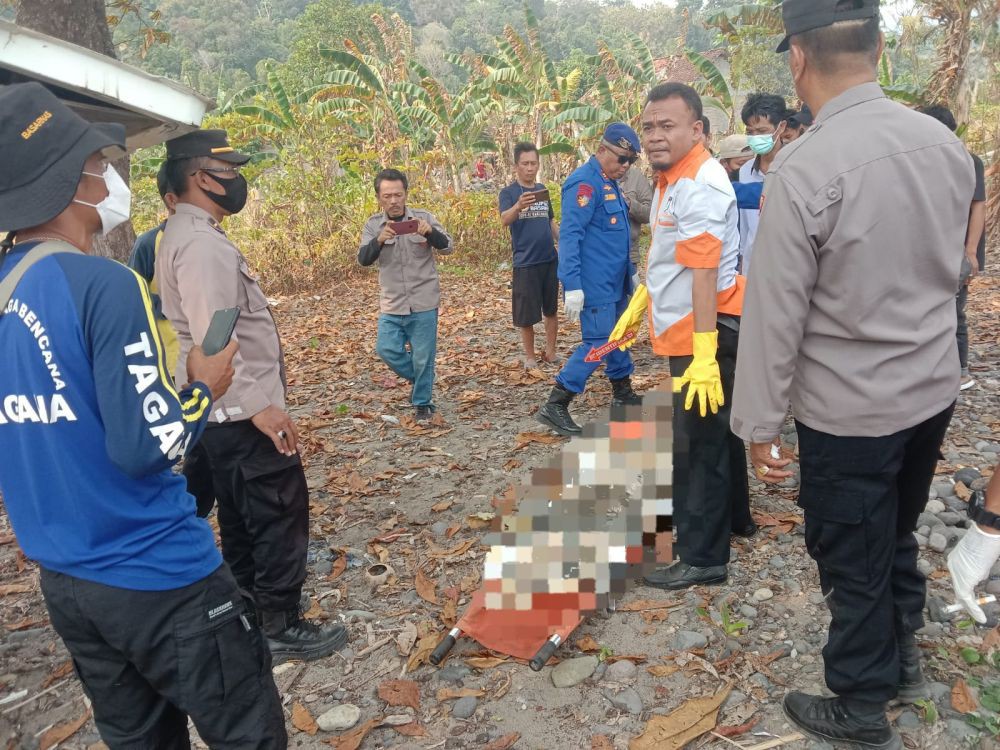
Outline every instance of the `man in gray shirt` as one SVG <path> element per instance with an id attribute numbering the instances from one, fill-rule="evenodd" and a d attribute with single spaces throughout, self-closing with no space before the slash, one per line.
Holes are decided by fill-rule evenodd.
<path id="1" fill-rule="evenodd" d="M 440 287 L 435 254 L 450 254 L 453 250 L 451 238 L 430 212 L 407 207 L 408 182 L 404 173 L 394 169 L 384 169 L 375 177 L 374 185 L 381 212 L 369 218 L 363 228 L 358 256 L 360 266 L 379 264 L 380 306 L 376 351 L 393 371 L 412 385 L 412 400 L 417 421 L 433 417 L 432 391 L 434 379 Z"/>
<path id="2" fill-rule="evenodd" d="M 622 193 L 628 208 L 630 240 L 630 261 L 636 266 L 637 272 L 640 266 L 639 239 L 642 225 L 649 223 L 650 213 L 653 197 L 653 192 L 651 182 L 638 164 L 633 164 L 619 181 Z"/>
<path id="3" fill-rule="evenodd" d="M 889 700 L 915 701 L 927 695 L 913 632 L 920 628 L 927 584 L 917 568 L 916 520 L 925 507 L 939 451 L 959 389 L 955 300 L 974 181 L 972 161 L 961 143 L 942 125 L 887 99 L 876 82 L 876 65 L 883 47 L 877 0 L 785 0 L 782 10 L 787 35 L 778 51 L 790 49 L 789 63 L 798 94 L 817 116 L 812 128 L 781 151 L 767 175 L 753 273 L 749 278 L 740 340 L 731 423 L 734 432 L 751 443 L 751 462 L 764 482 L 779 482 L 790 475 L 785 460 L 770 457 L 790 403 L 798 427 L 806 545 L 817 566 L 832 617 L 824 655 L 826 683 L 837 696 L 829 699 L 792 691 L 783 701 L 787 716 L 805 731 L 830 741 L 848 741 L 859 747 L 902 748 L 900 738 L 887 721 L 884 708 Z M 858 136 L 878 130 L 878 138 Z"/>

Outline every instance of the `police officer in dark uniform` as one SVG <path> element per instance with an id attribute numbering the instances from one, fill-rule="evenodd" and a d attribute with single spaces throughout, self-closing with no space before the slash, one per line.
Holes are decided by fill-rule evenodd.
<path id="1" fill-rule="evenodd" d="M 760 479 L 770 483 L 788 478 L 787 460 L 771 457 L 790 403 L 797 425 L 801 472 L 799 504 L 804 510 L 806 547 L 818 566 L 820 584 L 831 611 L 828 641 L 823 650 L 826 682 L 834 698 L 791 691 L 784 699 L 785 714 L 802 730 L 826 740 L 867 748 L 901 749 L 901 738 L 886 720 L 887 701 L 915 702 L 928 696 L 915 634 L 922 626 L 927 583 L 917 567 L 916 523 L 926 504 L 940 449 L 960 387 L 954 297 L 957 289 L 974 180 L 973 164 L 962 143 L 943 125 L 888 99 L 877 82 L 877 66 L 883 47 L 877 0 L 784 0 L 782 11 L 787 36 L 782 43 L 798 94 L 816 116 L 812 127 L 782 150 L 768 171 L 754 259 L 746 295 L 731 417 L 732 430 L 750 443 L 750 458 Z M 898 185 L 909 185 L 905 202 L 898 199 Z M 913 181 L 917 171 L 935 178 Z M 877 129 L 878 138 L 858 138 Z"/>
<path id="2" fill-rule="evenodd" d="M 221 221 L 245 207 L 248 186 L 239 169 L 250 159 L 230 146 L 224 130 L 212 129 L 193 132 L 167 142 L 167 178 L 177 198 L 174 214 L 169 217 L 156 259 L 156 274 L 164 312 L 176 331 L 180 345 L 177 373 L 183 372 L 190 348 L 204 339 L 215 310 L 239 307 L 241 312 L 233 336 L 242 345 L 234 360 L 235 376 L 229 392 L 214 405 L 200 446 L 212 474 L 223 554 L 239 584 L 254 595 L 271 652 L 275 658 L 318 659 L 346 645 L 347 631 L 339 624 L 320 626 L 303 617 L 300 607 L 309 536 L 309 494 L 297 443 L 297 429 L 286 408 L 284 361 L 278 332 L 267 299 L 240 252 L 227 236 Z"/>
<path id="3" fill-rule="evenodd" d="M 562 187 L 562 213 L 558 267 L 565 295 L 565 311 L 570 322 L 580 321 L 583 341 L 567 361 L 558 375 L 548 401 L 538 412 L 538 421 L 565 436 L 580 435 L 581 429 L 567 410 L 575 395 L 583 392 L 590 376 L 600 365 L 602 360 L 587 362 L 586 357 L 592 348 L 604 345 L 628 303 L 631 294 L 639 283 L 637 271 L 629 256 L 630 242 L 628 207 L 618 182 L 637 159 L 641 149 L 638 135 L 625 123 L 614 123 L 606 129 L 595 155 L 571 174 Z M 603 359 L 612 385 L 614 404 L 640 404 L 642 399 L 632 389 L 630 377 L 634 368 L 630 353 L 615 348 Z"/>

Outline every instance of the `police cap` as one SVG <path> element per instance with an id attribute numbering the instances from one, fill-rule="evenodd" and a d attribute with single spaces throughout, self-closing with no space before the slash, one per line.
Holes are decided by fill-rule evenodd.
<path id="1" fill-rule="evenodd" d="M 843 21 L 873 18 L 879 16 L 879 0 L 783 0 L 782 5 L 782 17 L 786 35 L 777 47 L 776 52 L 784 52 L 788 50 L 790 37 L 796 34 L 831 25 Z"/>
<path id="2" fill-rule="evenodd" d="M 168 160 L 176 160 L 203 157 L 208 157 L 238 165 L 244 164 L 250 160 L 251 156 L 238 152 L 229 145 L 226 131 L 221 129 L 200 129 L 167 141 L 166 146 L 166 155 Z"/>

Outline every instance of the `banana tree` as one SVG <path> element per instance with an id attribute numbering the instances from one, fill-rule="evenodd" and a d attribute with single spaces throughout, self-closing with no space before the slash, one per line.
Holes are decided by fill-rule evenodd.
<path id="1" fill-rule="evenodd" d="M 685 55 L 702 76 L 702 79 L 694 83 L 694 87 L 702 96 L 703 104 L 717 108 L 727 116 L 727 130 L 731 130 L 734 125 L 735 112 L 733 105 L 734 97 L 731 84 L 722 71 L 713 61 L 697 52 L 689 49 L 685 51 Z"/>

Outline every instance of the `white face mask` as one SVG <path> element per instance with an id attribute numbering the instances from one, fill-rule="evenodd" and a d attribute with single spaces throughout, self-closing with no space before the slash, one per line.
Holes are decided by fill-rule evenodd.
<path id="1" fill-rule="evenodd" d="M 97 205 L 74 199 L 74 202 L 95 208 L 100 218 L 102 226 L 102 234 L 106 235 L 115 228 L 129 219 L 131 202 L 131 191 L 125 182 L 112 165 L 108 164 L 103 174 L 83 172 L 83 174 L 95 177 L 102 178 L 105 182 L 109 194 Z"/>

